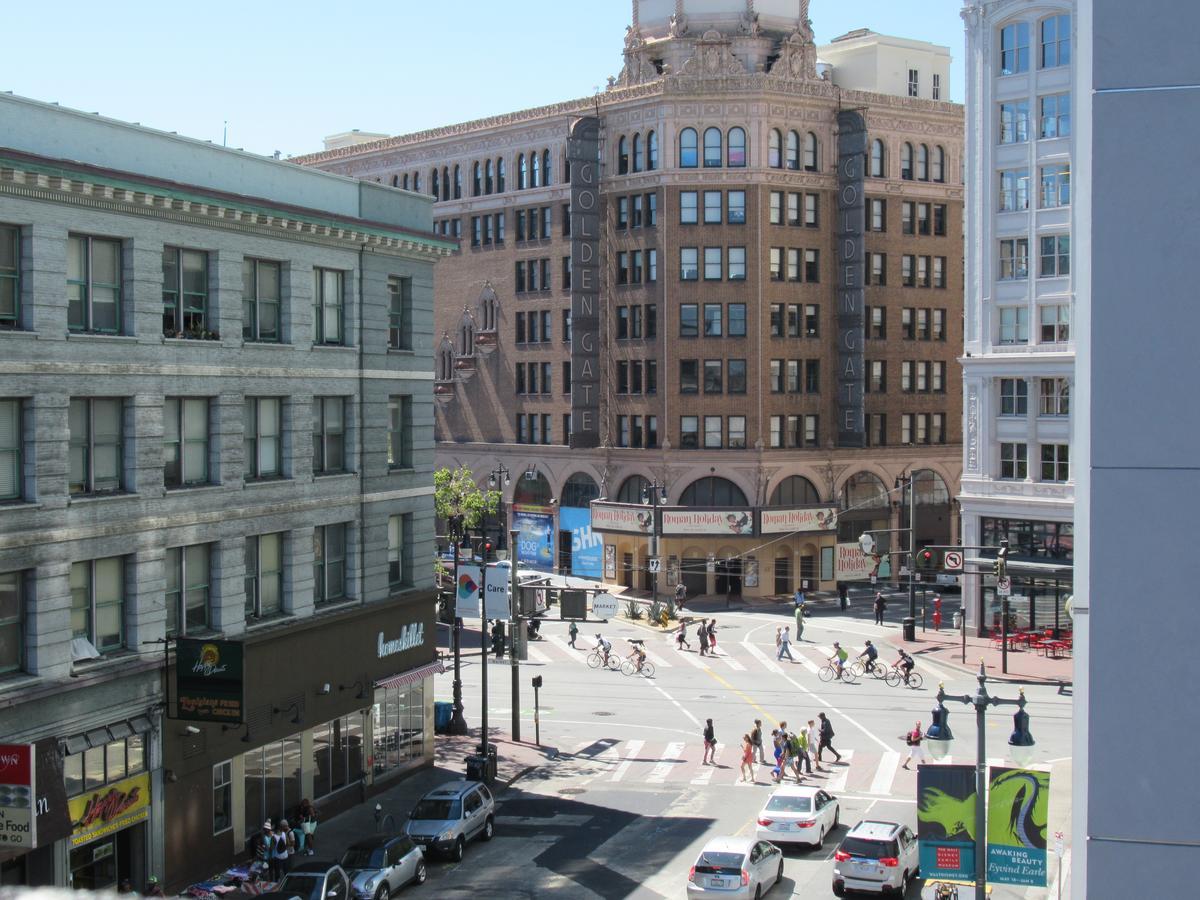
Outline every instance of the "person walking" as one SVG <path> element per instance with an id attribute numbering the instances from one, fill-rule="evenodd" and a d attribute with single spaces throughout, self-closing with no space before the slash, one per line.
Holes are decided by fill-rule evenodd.
<path id="1" fill-rule="evenodd" d="M 743 736 L 742 747 L 741 770 L 741 780 L 744 782 L 751 782 L 755 781 L 754 763 L 755 747 L 751 735 L 748 734 Z"/>
<path id="2" fill-rule="evenodd" d="M 781 729 L 773 729 L 771 733 L 773 745 L 773 753 L 774 765 L 771 771 L 771 775 L 773 783 L 779 783 L 782 777 L 784 762 L 784 750 Z"/>
<path id="3" fill-rule="evenodd" d="M 818 717 L 821 721 L 819 732 L 818 759 L 823 751 L 827 749 L 836 756 L 836 761 L 840 763 L 841 759 L 841 754 L 832 746 L 832 740 L 835 735 L 834 730 L 831 723 L 824 712 L 819 712 Z"/>
<path id="4" fill-rule="evenodd" d="M 704 758 L 702 764 L 706 765 L 715 763 L 715 755 L 716 743 L 715 732 L 712 719 L 709 717 L 703 730 L 704 752 Z"/>
<path id="5" fill-rule="evenodd" d="M 263 825 L 261 830 L 254 843 L 255 864 L 260 872 L 266 873 L 269 877 L 273 875 L 273 865 L 272 861 L 274 844 L 273 825 L 268 819 Z"/>
<path id="6" fill-rule="evenodd" d="M 281 820 L 275 836 L 275 845 L 273 852 L 277 867 L 279 880 L 290 870 L 290 862 L 294 849 L 294 840 L 287 820 Z"/>
<path id="7" fill-rule="evenodd" d="M 796 626 L 795 636 L 797 642 L 801 642 L 804 625 L 804 621 L 806 614 L 806 607 L 803 601 L 797 604 L 794 611 L 794 615 Z"/>
<path id="8" fill-rule="evenodd" d="M 577 623 L 575 621 L 571 621 L 568 631 L 569 635 L 568 645 L 573 649 L 578 649 L 575 642 L 579 631 Z"/>
<path id="9" fill-rule="evenodd" d="M 797 759 L 798 759 L 797 774 L 799 774 L 799 762 L 803 763 L 807 775 L 812 775 L 811 748 L 809 742 L 807 728 L 801 727 L 796 734 L 798 750 Z"/>
<path id="10" fill-rule="evenodd" d="M 315 835 L 318 824 L 318 813 L 316 808 L 309 799 L 305 798 L 300 802 L 299 813 L 300 826 L 305 835 L 305 849 L 306 855 L 311 856 L 315 854 Z"/>
<path id="11" fill-rule="evenodd" d="M 779 636 L 779 645 L 777 655 L 777 660 L 781 660 L 786 655 L 790 661 L 795 662 L 794 658 L 790 651 L 790 638 L 786 625 Z"/>
<path id="12" fill-rule="evenodd" d="M 675 633 L 675 643 L 677 651 L 682 651 L 685 646 L 690 650 L 690 644 L 686 641 L 687 629 L 686 623 L 681 622 Z"/>
<path id="13" fill-rule="evenodd" d="M 816 769 L 819 772 L 828 771 L 821 766 L 819 736 L 819 732 L 815 724 L 814 720 L 810 719 L 807 723 L 806 732 L 810 757 L 814 760 Z"/>
<path id="14" fill-rule="evenodd" d="M 697 630 L 697 635 L 699 646 L 699 655 L 704 656 L 708 654 L 709 639 L 706 620 L 701 620 Z"/>
<path id="15" fill-rule="evenodd" d="M 940 631 L 942 620 L 942 599 L 939 594 L 935 594 L 933 602 L 933 611 L 932 618 L 935 631 Z"/>
<path id="16" fill-rule="evenodd" d="M 849 605 L 849 596 L 848 585 L 843 582 L 838 582 L 837 587 L 839 598 L 839 604 L 842 611 L 848 610 Z"/>
<path id="17" fill-rule="evenodd" d="M 766 764 L 763 745 L 762 722 L 758 719 L 754 719 L 754 727 L 749 735 L 753 749 L 755 763 Z"/>
<path id="18" fill-rule="evenodd" d="M 798 586 L 794 593 L 793 598 L 794 606 L 798 608 L 802 606 L 805 602 L 805 595 L 803 589 Z"/>
<path id="19" fill-rule="evenodd" d="M 708 621 L 707 633 L 709 641 L 709 648 L 710 654 L 715 654 L 717 642 L 716 633 L 716 620 L 715 618 Z"/>
<path id="20" fill-rule="evenodd" d="M 908 749 L 908 754 L 901 768 L 909 769 L 909 762 L 915 760 L 918 765 L 925 763 L 925 755 L 921 743 L 924 737 L 919 720 L 914 724 L 914 729 L 904 736 Z"/>
<path id="21" fill-rule="evenodd" d="M 884 625 L 884 613 L 886 609 L 886 602 L 881 591 L 877 591 L 874 601 L 873 607 L 874 611 L 874 620 L 876 625 Z"/>
<path id="22" fill-rule="evenodd" d="M 686 600 L 687 590 L 685 585 L 681 582 L 677 584 L 675 591 L 675 604 L 678 611 L 683 611 Z"/>

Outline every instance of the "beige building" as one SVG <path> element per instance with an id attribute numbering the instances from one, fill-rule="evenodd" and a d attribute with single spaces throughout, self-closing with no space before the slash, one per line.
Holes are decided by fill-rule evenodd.
<path id="1" fill-rule="evenodd" d="M 519 557 L 534 565 L 651 587 L 650 532 L 662 530 L 661 584 L 685 581 L 691 593 L 785 594 L 801 584 L 830 589 L 839 578 L 837 544 L 853 544 L 862 531 L 908 524 L 897 479 L 917 471 L 917 542 L 948 544 L 957 532 L 953 502 L 961 470 L 961 404 L 957 350 L 962 339 L 962 108 L 951 103 L 841 86 L 837 67 L 818 66 L 806 4 L 732 0 L 679 3 L 634 1 L 621 74 L 600 95 L 307 156 L 297 162 L 435 195 L 435 227 L 460 241 L 460 252 L 438 265 L 435 289 L 438 464 L 469 464 L 482 484 L 500 464 L 514 473 L 504 492 L 506 516 L 522 533 Z M 600 447 L 572 446 L 572 251 L 578 256 L 580 210 L 572 211 L 566 140 L 573 123 L 590 115 L 600 123 Z M 860 222 L 848 232 L 838 198 L 852 186 Z M 666 506 L 646 507 L 652 482 L 666 487 Z M 845 111 L 858 111 L 866 128 L 854 137 Z M 921 44 L 933 60 L 943 49 Z"/>

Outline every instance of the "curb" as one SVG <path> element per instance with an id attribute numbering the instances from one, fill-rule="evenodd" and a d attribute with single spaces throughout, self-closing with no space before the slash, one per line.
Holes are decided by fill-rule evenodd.
<path id="1" fill-rule="evenodd" d="M 1002 674 L 993 675 L 989 672 L 987 676 L 988 682 L 1022 685 L 1055 686 L 1060 688 L 1073 686 L 1073 680 L 1067 680 L 1052 678 L 1025 678 Z M 968 667 L 959 662 L 953 662 L 940 658 L 934 658 L 933 662 L 938 665 L 953 669 L 962 674 L 974 677 L 978 675 L 978 669 Z M 900 646 L 893 643 L 893 647 Z"/>

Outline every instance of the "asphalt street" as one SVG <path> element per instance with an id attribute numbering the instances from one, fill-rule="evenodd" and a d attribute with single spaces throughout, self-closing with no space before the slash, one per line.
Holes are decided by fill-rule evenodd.
<path id="1" fill-rule="evenodd" d="M 900 611 L 894 603 L 884 626 L 833 611 L 810 619 L 790 661 L 776 659 L 775 629 L 792 621 L 790 610 L 717 612 L 717 656 L 701 659 L 693 634 L 691 651 L 677 651 L 669 637 L 622 620 L 581 628 L 576 651 L 568 647 L 565 623 L 547 622 L 521 669 L 522 738 L 534 739 L 532 676 L 541 675 L 540 714 L 542 744 L 558 748 L 558 759 L 524 776 L 503 795 L 493 842 L 471 846 L 463 864 L 435 864 L 430 873 L 439 897 L 569 898 L 684 898 L 687 873 L 706 840 L 716 835 L 753 834 L 757 815 L 772 791 L 768 767 L 758 766 L 754 784 L 739 781 L 740 739 L 761 718 L 766 735 L 783 720 L 793 729 L 824 711 L 835 727 L 834 745 L 844 758 L 806 781 L 829 789 L 840 801 L 840 826 L 819 849 L 787 850 L 784 881 L 766 896 L 830 897 L 834 849 L 850 825 L 866 817 L 916 825 L 916 771 L 901 767 L 907 751 L 901 736 L 918 721 L 926 728 L 940 680 L 949 694 L 971 694 L 977 684 L 967 672 L 919 663 L 926 680 L 923 689 L 891 688 L 870 678 L 854 684 L 820 682 L 817 673 L 837 639 L 855 655 L 866 642 L 896 633 Z M 1071 700 L 1051 687 L 1027 686 L 1036 764 L 1051 768 L 1051 825 L 1068 819 Z M 643 638 L 656 671 L 653 679 L 590 668 L 584 662 L 599 629 L 620 653 L 628 653 L 627 638 Z M 489 660 L 489 713 L 493 727 L 508 728 L 511 714 L 509 661 Z M 972 708 L 948 703 L 956 739 L 947 762 L 974 763 L 976 730 Z M 1004 764 L 1012 709 L 990 710 L 986 726 L 989 763 Z M 477 725 L 480 698 L 479 657 L 474 655 L 462 668 L 467 721 Z M 719 745 L 716 766 L 702 765 L 701 728 L 712 717 Z M 995 887 L 994 898 L 1046 897 L 1046 890 Z M 452 672 L 438 677 L 437 698 L 450 698 Z M 994 684 L 991 693 L 1016 698 L 1016 685 Z M 921 897 L 919 884 L 907 896 Z"/>

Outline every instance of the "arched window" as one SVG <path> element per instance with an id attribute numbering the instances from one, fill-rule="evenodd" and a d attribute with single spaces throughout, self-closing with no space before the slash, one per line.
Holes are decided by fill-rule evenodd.
<path id="1" fill-rule="evenodd" d="M 599 498 L 599 488 L 595 480 L 585 473 L 577 472 L 570 476 L 564 484 L 560 501 L 560 507 L 587 508 L 590 502 Z"/>
<path id="2" fill-rule="evenodd" d="M 744 492 L 732 482 L 722 477 L 710 476 L 697 479 L 683 491 L 679 499 L 680 506 L 719 506 L 726 507 L 749 506 Z"/>
<path id="3" fill-rule="evenodd" d="M 462 195 L 462 181 L 460 165 L 456 164 L 454 168 L 453 199 L 461 199 Z"/>
<path id="4" fill-rule="evenodd" d="M 453 346 L 449 343 L 447 339 L 439 349 L 438 354 L 437 375 L 439 381 L 451 381 L 453 378 L 454 366 L 454 353 Z"/>
<path id="5" fill-rule="evenodd" d="M 740 127 L 734 127 L 729 130 L 727 138 L 727 167 L 745 167 L 747 163 L 746 131 Z"/>
<path id="6" fill-rule="evenodd" d="M 531 178 L 531 187 L 537 187 L 541 185 L 540 172 L 540 160 L 536 151 L 531 154 L 531 167 L 532 171 Z"/>
<path id="7" fill-rule="evenodd" d="M 542 181 L 543 185 L 548 186 L 552 184 L 551 171 L 551 154 L 549 149 L 543 150 L 543 177 Z"/>
<path id="8" fill-rule="evenodd" d="M 788 132 L 787 136 L 786 151 L 786 168 L 792 170 L 799 170 L 800 166 L 799 151 L 799 136 L 797 132 L 793 130 Z"/>
<path id="9" fill-rule="evenodd" d="M 720 167 L 722 163 L 722 135 L 721 130 L 715 127 L 710 127 L 704 131 L 704 167 Z"/>
<path id="10" fill-rule="evenodd" d="M 431 193 L 436 201 L 440 195 L 440 181 L 438 169 L 436 167 L 431 170 Z"/>
<path id="11" fill-rule="evenodd" d="M 526 158 L 523 153 L 518 155 L 518 174 L 517 189 L 522 190 L 526 189 L 528 185 L 527 181 L 528 173 Z"/>
<path id="12" fill-rule="evenodd" d="M 641 504 L 643 491 L 649 489 L 650 481 L 641 475 L 632 475 L 623 482 L 616 498 L 616 502 L 636 504 Z"/>
<path id="13" fill-rule="evenodd" d="M 901 147 L 901 178 L 905 180 L 913 180 L 913 148 L 911 143 L 904 142 Z"/>
<path id="14" fill-rule="evenodd" d="M 941 145 L 937 145 L 933 150 L 932 159 L 932 181 L 941 183 L 945 181 L 945 150 Z"/>
<path id="15" fill-rule="evenodd" d="M 553 498 L 553 494 L 549 482 L 541 472 L 531 468 L 515 479 L 516 483 L 513 494 L 513 504 L 525 504 L 541 506 L 548 506 Z M 532 479 L 528 476 L 532 474 Z"/>
<path id="16" fill-rule="evenodd" d="M 469 318 L 465 317 L 460 323 L 459 334 L 459 355 L 466 357 L 474 355 L 474 329 L 473 324 Z"/>
<path id="17" fill-rule="evenodd" d="M 773 491 L 768 505 L 782 507 L 812 505 L 820 503 L 821 499 L 816 489 L 808 479 L 802 476 L 794 475 L 783 480 Z"/>
<path id="18" fill-rule="evenodd" d="M 481 293 L 478 303 L 479 311 L 482 323 L 481 330 L 489 332 L 497 330 L 497 298 L 495 292 L 490 286 L 486 286 Z"/>
<path id="19" fill-rule="evenodd" d="M 421 176 L 419 172 L 413 173 L 413 190 L 418 193 L 422 191 L 421 184 Z"/>
<path id="20" fill-rule="evenodd" d="M 915 529 L 915 543 L 916 547 L 949 543 L 950 535 L 950 493 L 944 480 L 932 469 L 919 469 L 912 473 L 915 502 L 915 515 L 911 516 Z M 907 524 L 910 520 L 909 491 L 902 491 L 900 521 Z"/>
<path id="21" fill-rule="evenodd" d="M 647 170 L 652 171 L 657 169 L 659 164 L 659 159 L 658 140 L 656 131 L 651 130 L 647 136 Z"/>
<path id="22" fill-rule="evenodd" d="M 782 135 L 779 129 L 771 129 L 769 136 L 768 165 L 773 168 L 782 168 L 783 164 L 782 151 Z"/>
<path id="23" fill-rule="evenodd" d="M 923 144 L 917 145 L 916 176 L 917 180 L 925 181 L 929 181 L 929 153 L 927 145 Z"/>
<path id="24" fill-rule="evenodd" d="M 819 162 L 819 148 L 817 136 L 812 132 L 808 132 L 805 137 L 804 154 L 804 167 L 806 171 L 814 172 L 818 170 Z"/>
<path id="25" fill-rule="evenodd" d="M 476 161 L 473 165 L 472 172 L 472 196 L 480 196 L 482 189 L 481 168 L 480 163 Z"/>
<path id="26" fill-rule="evenodd" d="M 623 135 L 618 139 L 617 150 L 617 162 L 618 174 L 628 174 L 630 162 L 627 137 Z"/>
<path id="27" fill-rule="evenodd" d="M 491 159 L 487 159 L 485 162 L 484 189 L 484 193 L 488 195 L 492 194 L 494 188 L 493 163 Z"/>
<path id="28" fill-rule="evenodd" d="M 870 175 L 873 177 L 886 177 L 886 159 L 885 146 L 883 140 L 877 138 L 872 141 L 871 145 L 870 168 Z"/>
<path id="29" fill-rule="evenodd" d="M 506 166 L 504 158 L 502 157 L 496 159 L 496 191 L 502 194 L 505 190 Z"/>
<path id="30" fill-rule="evenodd" d="M 632 172 L 640 172 L 645 168 L 644 151 L 641 135 L 636 133 L 632 139 Z"/>
<path id="31" fill-rule="evenodd" d="M 442 172 L 442 200 L 451 200 L 451 184 L 449 171 L 448 167 L 443 167 Z"/>
<path id="32" fill-rule="evenodd" d="M 404 190 L 409 190 L 409 176 L 406 172 L 403 176 L 403 181 L 402 185 Z"/>
<path id="33" fill-rule="evenodd" d="M 859 472 L 850 477 L 843 485 L 841 498 L 844 512 L 848 513 L 856 509 L 870 509 L 875 510 L 888 508 L 889 504 L 888 490 L 878 477 L 868 472 Z"/>
<path id="34" fill-rule="evenodd" d="M 399 185 L 399 175 L 393 175 L 391 181 L 391 186 L 396 189 Z"/>
<path id="35" fill-rule="evenodd" d="M 860 535 L 865 531 L 875 531 L 878 552 L 886 555 L 891 545 L 891 535 L 886 532 L 891 514 L 888 490 L 878 477 L 868 472 L 858 472 L 847 479 L 840 492 L 841 510 L 838 516 L 838 541 L 857 543 Z"/>
<path id="36" fill-rule="evenodd" d="M 697 133 L 695 129 L 689 127 L 682 130 L 680 134 L 680 156 L 679 165 L 683 168 L 695 168 L 698 164 L 698 142 Z"/>

